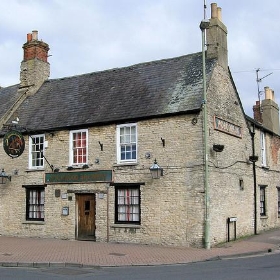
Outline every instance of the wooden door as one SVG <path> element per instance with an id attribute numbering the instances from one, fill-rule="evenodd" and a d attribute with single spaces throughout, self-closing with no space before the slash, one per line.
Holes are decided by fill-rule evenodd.
<path id="1" fill-rule="evenodd" d="M 95 240 L 95 194 L 77 194 L 76 197 L 77 197 L 78 213 L 77 239 L 82 240 Z"/>

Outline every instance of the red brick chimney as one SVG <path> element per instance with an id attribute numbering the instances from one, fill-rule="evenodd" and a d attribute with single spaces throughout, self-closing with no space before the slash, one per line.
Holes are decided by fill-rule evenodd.
<path id="1" fill-rule="evenodd" d="M 38 31 L 32 31 L 32 35 L 31 33 L 27 34 L 27 42 L 23 45 L 24 55 L 24 61 L 26 61 L 32 59 L 37 59 L 47 62 L 48 57 L 49 45 L 45 43 L 42 41 L 38 41 Z"/>
<path id="2" fill-rule="evenodd" d="M 49 78 L 50 72 L 50 66 L 48 62 L 48 56 L 49 46 L 47 43 L 38 40 L 38 31 L 33 31 L 27 34 L 27 42 L 23 45 L 23 49 L 24 53 L 23 56 L 23 60 L 21 64 L 20 81 L 21 87 L 25 87 L 34 86 L 37 90 L 41 86 L 43 82 Z"/>
<path id="3" fill-rule="evenodd" d="M 262 114 L 261 110 L 260 101 L 256 101 L 256 105 L 253 106 L 253 108 L 254 120 L 259 121 L 257 122 L 261 123 L 263 122 L 262 118 Z"/>

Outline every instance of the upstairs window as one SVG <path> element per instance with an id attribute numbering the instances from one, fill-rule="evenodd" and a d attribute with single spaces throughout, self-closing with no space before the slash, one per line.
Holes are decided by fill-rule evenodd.
<path id="1" fill-rule="evenodd" d="M 70 134 L 70 165 L 80 165 L 87 164 L 88 158 L 88 130 L 79 130 L 75 131 L 71 131 Z"/>
<path id="2" fill-rule="evenodd" d="M 127 124 L 123 125 L 118 125 L 117 128 L 117 157 L 118 163 L 132 162 L 136 162 L 137 160 L 137 128 L 136 124 Z"/>
<path id="3" fill-rule="evenodd" d="M 29 140 L 29 168 L 31 169 L 44 168 L 44 151 L 45 135 L 41 134 L 42 135 L 34 135 L 30 136 Z"/>
<path id="4" fill-rule="evenodd" d="M 266 167 L 267 166 L 266 155 L 266 148 L 265 133 L 263 132 L 262 131 L 260 135 L 261 145 L 261 162 L 262 166 Z"/>

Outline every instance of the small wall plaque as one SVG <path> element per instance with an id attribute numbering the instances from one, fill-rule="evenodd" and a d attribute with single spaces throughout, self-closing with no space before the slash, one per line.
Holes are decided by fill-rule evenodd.
<path id="1" fill-rule="evenodd" d="M 63 207 L 62 210 L 62 215 L 65 216 L 69 215 L 69 207 Z"/>
<path id="2" fill-rule="evenodd" d="M 67 193 L 62 193 L 61 196 L 62 199 L 67 199 L 68 195 Z"/>
<path id="3" fill-rule="evenodd" d="M 55 189 L 55 197 L 60 197 L 60 189 Z"/>

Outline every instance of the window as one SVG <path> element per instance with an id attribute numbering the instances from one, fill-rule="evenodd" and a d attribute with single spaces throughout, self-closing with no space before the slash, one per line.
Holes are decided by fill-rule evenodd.
<path id="1" fill-rule="evenodd" d="M 140 186 L 136 187 L 116 187 L 115 194 L 115 204 L 116 208 L 115 215 L 115 223 L 121 223 L 140 224 Z"/>
<path id="2" fill-rule="evenodd" d="M 70 165 L 78 165 L 87 164 L 88 159 L 88 131 L 86 130 L 79 130 L 77 131 L 71 131 L 70 134 Z"/>
<path id="3" fill-rule="evenodd" d="M 137 158 L 137 129 L 136 124 L 128 124 L 124 125 L 121 125 L 117 126 L 117 153 L 118 163 L 127 162 L 136 162 Z"/>
<path id="4" fill-rule="evenodd" d="M 44 187 L 26 187 L 26 220 L 43 221 L 44 221 L 44 208 L 45 192 Z"/>
<path id="5" fill-rule="evenodd" d="M 266 216 L 266 195 L 265 190 L 266 186 L 260 186 L 260 215 L 262 216 Z"/>
<path id="6" fill-rule="evenodd" d="M 30 169 L 43 168 L 44 166 L 44 151 L 45 135 L 41 134 L 43 135 L 36 135 L 30 136 L 29 140 L 29 167 Z"/>
<path id="7" fill-rule="evenodd" d="M 280 187 L 277 187 L 278 199 L 278 216 L 280 216 Z"/>
<path id="8" fill-rule="evenodd" d="M 265 133 L 263 132 L 262 131 L 260 135 L 261 143 L 261 162 L 262 166 L 265 166 L 263 167 L 267 166 L 266 157 L 266 148 Z"/>

